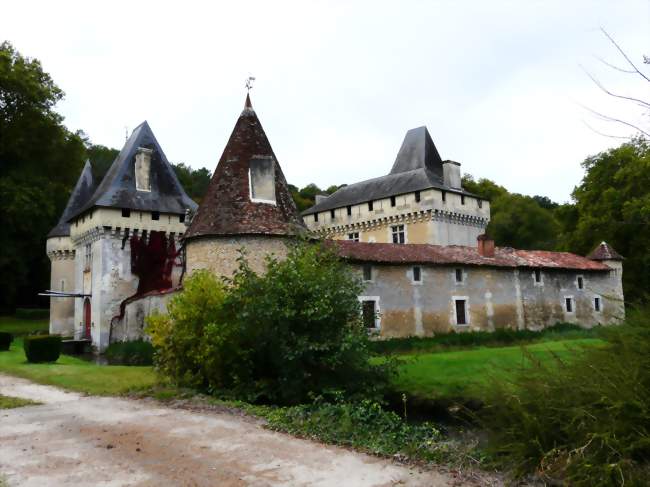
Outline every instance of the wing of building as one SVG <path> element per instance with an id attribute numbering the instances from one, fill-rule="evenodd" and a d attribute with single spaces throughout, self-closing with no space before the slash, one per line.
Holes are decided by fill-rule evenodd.
<path id="1" fill-rule="evenodd" d="M 443 245 L 473 245 L 477 237 L 485 231 L 490 217 L 489 202 L 464 190 L 461 185 L 460 164 L 451 160 L 442 161 L 426 127 L 419 127 L 408 131 L 389 174 L 381 177 L 347 185 L 327 197 L 320 197 L 314 206 L 303 212 L 306 225 L 313 231 L 326 238 L 385 243 L 423 243 Z"/>

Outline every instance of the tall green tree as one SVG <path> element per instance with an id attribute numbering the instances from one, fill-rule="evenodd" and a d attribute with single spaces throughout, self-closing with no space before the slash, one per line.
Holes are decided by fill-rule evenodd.
<path id="1" fill-rule="evenodd" d="M 194 169 L 183 163 L 176 164 L 172 164 L 179 181 L 187 193 L 195 202 L 200 203 L 207 191 L 211 179 L 211 175 L 208 169 L 204 167 L 199 169 Z"/>
<path id="2" fill-rule="evenodd" d="M 72 188 L 81 170 L 85 154 L 84 144 L 80 136 L 67 130 L 62 123 L 62 117 L 53 110 L 56 104 L 65 95 L 43 69 L 39 61 L 22 56 L 9 42 L 0 43 L 0 200 L 2 208 L 0 223 L 2 230 L 0 234 L 0 277 L 0 310 L 11 310 L 16 304 L 35 305 L 37 292 L 47 287 L 49 280 L 49 265 L 45 251 L 45 236 L 58 220 Z"/>

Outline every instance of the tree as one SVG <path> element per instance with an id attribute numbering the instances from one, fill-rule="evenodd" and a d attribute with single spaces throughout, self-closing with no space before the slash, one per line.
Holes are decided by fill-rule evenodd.
<path id="1" fill-rule="evenodd" d="M 194 169 L 183 163 L 176 164 L 172 164 L 177 177 L 188 195 L 197 203 L 201 202 L 207 191 L 211 179 L 211 175 L 208 169 L 204 167 L 199 169 Z"/>
<path id="2" fill-rule="evenodd" d="M 54 111 L 54 106 L 65 96 L 37 61 L 24 57 L 7 41 L 0 45 L 0 199 L 2 203 L 0 245 L 2 252 L 0 258 L 0 310 L 12 310 L 16 304 L 33 305 L 37 302 L 36 293 L 49 285 L 49 264 L 45 251 L 45 236 L 57 221 L 81 170 L 85 156 L 84 144 L 80 135 L 72 133 L 63 126 L 61 116 Z"/>

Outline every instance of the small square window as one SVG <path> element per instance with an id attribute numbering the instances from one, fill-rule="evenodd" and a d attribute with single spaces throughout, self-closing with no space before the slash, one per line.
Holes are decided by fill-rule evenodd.
<path id="1" fill-rule="evenodd" d="M 391 226 L 392 240 L 393 243 L 398 244 L 404 244 L 405 242 L 405 227 L 402 223 L 402 225 L 397 225 Z"/>
<path id="2" fill-rule="evenodd" d="M 352 215 L 352 208 L 349 204 L 347 207 L 347 215 L 350 216 Z"/>
<path id="3" fill-rule="evenodd" d="M 478 208 L 482 208 L 483 206 L 483 200 L 479 199 L 477 200 Z"/>
<path id="4" fill-rule="evenodd" d="M 584 288 L 584 280 L 582 276 L 578 276 L 577 281 L 577 288 L 581 290 Z"/>
<path id="5" fill-rule="evenodd" d="M 154 220 L 159 220 L 160 218 L 160 212 L 155 211 L 151 213 L 151 219 Z"/>
<path id="6" fill-rule="evenodd" d="M 366 281 L 372 281 L 372 266 L 368 264 L 367 264 L 363 266 L 363 280 Z"/>
<path id="7" fill-rule="evenodd" d="M 390 197 L 391 207 L 395 207 L 396 205 L 396 197 L 394 196 L 392 196 Z"/>
<path id="8" fill-rule="evenodd" d="M 600 312 L 601 310 L 601 298 L 599 297 L 594 297 L 594 309 L 596 312 Z"/>
<path id="9" fill-rule="evenodd" d="M 445 201 L 446 203 L 446 191 L 442 191 L 441 194 L 443 204 Z"/>
<path id="10" fill-rule="evenodd" d="M 318 222 L 319 221 L 318 218 L 318 213 L 314 213 L 314 222 Z"/>
<path id="11" fill-rule="evenodd" d="M 332 220 L 334 220 L 336 218 L 335 214 L 335 210 L 333 209 L 331 210 L 330 211 L 330 215 Z"/>
<path id="12" fill-rule="evenodd" d="M 465 195 L 461 195 L 461 205 L 465 205 Z"/>
<path id="13" fill-rule="evenodd" d="M 185 221 L 185 217 L 186 215 L 184 213 L 179 215 L 179 221 L 180 223 L 184 223 Z"/>
<path id="14" fill-rule="evenodd" d="M 573 298 L 569 297 L 568 297 L 566 298 L 565 299 L 565 308 L 567 313 L 573 313 Z"/>
<path id="15" fill-rule="evenodd" d="M 127 208 L 123 208 L 121 211 L 122 213 L 122 217 L 129 218 L 131 213 L 131 210 Z"/>
<path id="16" fill-rule="evenodd" d="M 458 283 L 462 283 L 463 281 L 463 272 L 461 268 L 457 268 L 456 270 L 455 268 L 455 281 Z"/>
<path id="17" fill-rule="evenodd" d="M 373 201 L 369 201 L 368 204 L 368 209 L 369 211 L 373 211 Z"/>
<path id="18" fill-rule="evenodd" d="M 539 269 L 535 269 L 534 274 L 534 278 L 536 283 L 541 283 L 541 270 Z"/>
<path id="19" fill-rule="evenodd" d="M 348 233 L 348 240 L 356 242 L 358 242 L 360 241 L 359 236 L 359 232 L 351 232 L 353 233 Z"/>
<path id="20" fill-rule="evenodd" d="M 415 199 L 415 202 L 420 202 L 421 200 L 421 195 L 420 191 L 415 191 L 414 195 Z"/>
<path id="21" fill-rule="evenodd" d="M 413 281 L 416 282 L 421 282 L 421 268 L 418 266 L 414 266 L 413 269 Z"/>

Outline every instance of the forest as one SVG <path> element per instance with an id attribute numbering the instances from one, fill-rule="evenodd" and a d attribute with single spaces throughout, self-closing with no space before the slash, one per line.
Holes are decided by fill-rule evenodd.
<path id="1" fill-rule="evenodd" d="M 12 313 L 16 307 L 35 307 L 48 305 L 37 297 L 37 293 L 48 287 L 50 265 L 45 252 L 45 236 L 58 220 L 85 161 L 90 158 L 98 177 L 106 171 L 118 153 L 116 149 L 94 144 L 83 131 L 72 132 L 65 127 L 63 118 L 56 110 L 56 104 L 64 98 L 64 92 L 44 70 L 38 60 L 24 57 L 9 42 L 0 45 L 0 199 L 2 203 L 0 244 L 3 250 L 0 256 L 0 313 Z M 559 204 L 544 196 L 528 196 L 511 192 L 494 181 L 463 176 L 464 189 L 491 201 L 492 217 L 487 231 L 499 245 L 519 248 L 567 251 L 585 255 L 604 239 L 624 256 L 624 289 L 627 303 L 648 301 L 647 290 L 650 285 L 650 144 L 646 138 L 632 134 L 629 140 L 604 152 L 590 156 L 582 162 L 585 177 L 576 183 L 570 202 Z M 211 174 L 208 168 L 193 169 L 182 162 L 173 164 L 179 179 L 190 196 L 199 203 L 207 188 Z M 331 186 L 322 190 L 314 183 L 301 188 L 289 185 L 299 210 L 312 206 L 316 194 L 330 194 L 341 186 Z"/>

